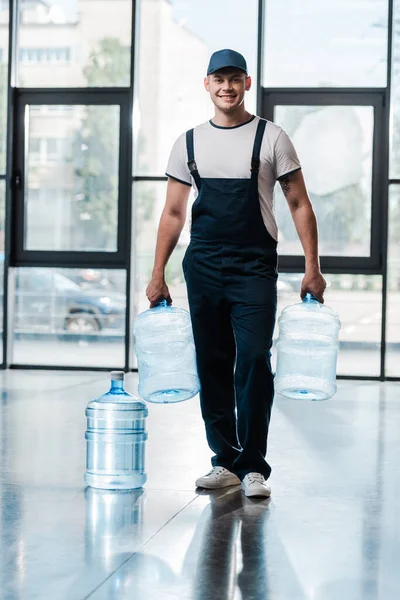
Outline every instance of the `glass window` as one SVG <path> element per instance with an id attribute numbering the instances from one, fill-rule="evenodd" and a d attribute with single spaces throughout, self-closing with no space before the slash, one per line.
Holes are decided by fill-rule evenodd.
<path id="1" fill-rule="evenodd" d="M 267 0 L 265 22 L 265 52 L 263 86 L 272 87 L 386 87 L 387 53 L 388 0 L 338 0 L 334 2 L 322 2 L 318 0 Z"/>
<path id="2" fill-rule="evenodd" d="M 3 333 L 3 317 L 4 295 L 3 291 L 4 289 L 3 285 L 4 279 L 4 253 L 5 245 L 4 247 L 5 225 L 5 180 L 0 181 L 0 361 L 4 360 L 3 359 L 3 349 L 2 345 Z"/>
<path id="3" fill-rule="evenodd" d="M 19 53 L 19 59 L 21 64 L 25 64 L 35 62 L 41 63 L 68 62 L 70 59 L 70 48 L 20 48 Z"/>
<path id="4" fill-rule="evenodd" d="M 135 210 L 135 230 L 133 234 L 132 262 L 133 266 L 132 292 L 134 311 L 134 316 L 147 309 L 149 305 L 145 292 L 147 286 L 150 280 L 153 266 L 156 236 L 160 217 L 165 202 L 166 182 L 136 182 L 133 187 L 133 194 Z M 178 243 L 168 263 L 166 271 L 166 278 L 174 305 L 188 309 L 186 289 L 181 263 L 190 237 L 190 213 L 193 200 L 192 194 L 188 204 L 188 215 Z M 136 367 L 136 356 L 134 356 L 134 362 L 132 366 Z"/>
<path id="5" fill-rule="evenodd" d="M 115 252 L 117 248 L 118 190 L 119 176 L 119 106 L 74 106 L 65 110 L 43 111 L 27 105 L 26 154 L 25 195 L 27 225 L 25 229 L 25 250 L 70 250 Z M 51 132 L 53 137 L 37 138 L 44 131 Z M 37 193 L 31 194 L 31 190 L 41 190 Z M 42 168 L 37 168 L 39 162 Z"/>
<path id="6" fill-rule="evenodd" d="M 59 149 L 59 142 L 62 141 L 55 138 L 48 138 L 47 141 L 47 145 L 46 149 L 47 153 L 47 156 L 50 157 L 55 155 L 57 157 Z"/>
<path id="7" fill-rule="evenodd" d="M 371 239 L 371 217 L 373 138 L 374 116 L 373 107 L 367 106 L 276 106 L 274 120 L 289 134 L 296 148 L 303 169 L 306 185 L 318 219 L 320 246 L 320 254 L 330 256 L 369 256 Z M 275 208 L 279 231 L 279 250 L 281 254 L 297 255 L 303 253 L 288 206 L 278 182 L 275 188 Z"/>
<path id="8" fill-rule="evenodd" d="M 30 201 L 37 203 L 39 201 L 40 197 L 40 190 L 38 189 L 32 188 L 28 191 L 29 193 L 29 197 Z"/>
<path id="9" fill-rule="evenodd" d="M 390 189 L 389 204 L 389 228 L 388 251 L 388 280 L 387 313 L 386 337 L 387 343 L 386 352 L 386 375 L 392 377 L 400 377 L 400 313 L 399 309 L 400 301 L 400 186 L 391 184 Z"/>
<path id="10" fill-rule="evenodd" d="M 245 54 L 254 85 L 247 98 L 247 109 L 254 113 L 256 107 L 257 37 L 258 0 L 217 0 L 203 0 L 199 2 L 192 0 L 157 0 L 140 0 L 140 13 L 138 59 L 138 83 L 139 93 L 135 116 L 138 151 L 135 175 L 164 175 L 172 143 L 184 131 L 212 117 L 213 107 L 203 83 L 211 53 L 221 48 L 232 48 Z"/>
<path id="11" fill-rule="evenodd" d="M 0 174 L 5 174 L 6 170 L 7 126 L 8 66 L 9 0 L 3 0 L 0 5 Z M 0 361 L 3 361 L 3 350 L 2 346 L 3 330 L 3 317 L 4 295 L 3 291 L 4 269 L 4 246 L 5 224 L 5 180 L 0 181 Z"/>
<path id="12" fill-rule="evenodd" d="M 40 153 L 41 139 L 39 138 L 31 138 L 30 141 L 30 145 L 29 150 L 31 154 L 38 154 Z"/>
<path id="13" fill-rule="evenodd" d="M 124 363 L 126 293 L 126 272 L 121 270 L 65 269 L 23 267 L 15 270 L 14 322 L 13 327 L 14 338 L 12 362 L 19 364 L 61 365 L 72 366 L 99 366 L 122 367 Z"/>
<path id="14" fill-rule="evenodd" d="M 48 0 L 44 1 L 19 2 L 19 52 L 18 87 L 105 87 L 109 86 L 122 87 L 130 85 L 132 0 Z M 49 64 L 58 64 L 59 69 L 48 69 Z"/>
<path id="15" fill-rule="evenodd" d="M 395 179 L 400 179 L 400 31 L 399 27 L 400 19 L 400 0 L 394 0 L 394 16 L 393 39 L 392 70 L 392 86 L 391 109 L 391 130 L 390 134 L 391 148 L 390 173 L 390 178 Z"/>
<path id="16" fill-rule="evenodd" d="M 382 295 L 382 276 L 324 274 L 327 281 L 326 303 L 337 311 L 342 323 L 340 335 L 340 351 L 338 361 L 338 375 L 369 375 L 376 376 L 380 375 L 380 355 Z M 149 304 L 144 292 L 150 279 L 153 265 L 156 234 L 160 216 L 165 202 L 166 184 L 162 182 L 136 182 L 133 189 L 134 203 L 136 212 L 133 255 L 134 259 L 133 295 L 134 315 L 147 309 Z M 190 214 L 193 197 L 192 195 L 188 205 L 188 216 L 178 244 L 167 265 L 166 278 L 174 305 L 188 309 L 186 288 L 181 263 L 189 241 Z M 278 281 L 278 316 L 284 307 L 298 302 L 303 274 L 280 273 Z M 400 231 L 400 191 L 398 197 L 399 219 L 399 233 Z M 400 233 L 396 248 L 400 246 Z M 277 327 L 274 338 L 279 334 Z M 399 323 L 399 343 L 400 341 L 400 321 Z"/>
<path id="17" fill-rule="evenodd" d="M 4 174 L 6 170 L 6 149 L 7 127 L 7 100 L 8 54 L 8 41 L 9 19 L 9 2 L 7 0 L 2 2 L 0 8 L 0 45 L 1 49 L 0 70 L 0 174 Z"/>
<path id="18" fill-rule="evenodd" d="M 331 307 L 337 311 L 341 320 L 340 343 L 337 371 L 337 375 L 380 376 L 380 362 L 382 310 L 382 276 L 346 275 L 324 274 L 327 284 L 325 299 L 327 306 Z M 300 302 L 300 288 L 303 274 L 296 274 L 280 273 L 278 280 L 278 307 L 277 316 L 288 305 Z M 279 329 L 277 324 L 275 331 L 274 338 L 278 337 Z M 276 361 L 276 350 L 273 350 L 273 360 Z"/>

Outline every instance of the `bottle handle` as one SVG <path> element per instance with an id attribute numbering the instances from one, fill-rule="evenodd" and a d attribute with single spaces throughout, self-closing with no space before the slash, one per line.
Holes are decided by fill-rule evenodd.
<path id="1" fill-rule="evenodd" d="M 164 300 L 160 300 L 156 305 L 155 308 L 160 308 L 160 307 L 164 308 L 169 306 L 168 301 L 166 299 L 162 299 Z"/>
<path id="2" fill-rule="evenodd" d="M 316 297 L 312 294 L 308 292 L 307 291 L 305 298 L 304 296 L 303 302 L 309 303 L 314 302 L 319 303 Z"/>

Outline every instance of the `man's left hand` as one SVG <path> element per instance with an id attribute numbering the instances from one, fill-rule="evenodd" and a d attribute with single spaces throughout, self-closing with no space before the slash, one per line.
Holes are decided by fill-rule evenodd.
<path id="1" fill-rule="evenodd" d="M 312 294 L 320 303 L 324 303 L 324 292 L 326 288 L 326 282 L 320 270 L 315 268 L 314 270 L 307 270 L 304 277 L 302 281 L 301 292 L 301 299 L 304 299 L 307 293 Z"/>

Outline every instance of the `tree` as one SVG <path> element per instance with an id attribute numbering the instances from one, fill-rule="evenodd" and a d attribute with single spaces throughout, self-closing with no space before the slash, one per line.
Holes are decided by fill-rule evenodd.
<path id="1" fill-rule="evenodd" d="M 75 193 L 77 200 L 75 204 L 75 216 L 77 223 L 75 245 L 98 250 L 115 250 L 117 228 L 118 210 L 117 201 L 118 197 L 119 155 L 119 113 L 114 107 L 102 106 L 89 106 L 85 108 L 82 125 L 74 141 L 73 148 L 77 186 Z M 130 49 L 123 46 L 117 38 L 103 38 L 90 56 L 84 72 L 88 86 L 95 87 L 123 86 L 129 84 L 130 70 Z"/>

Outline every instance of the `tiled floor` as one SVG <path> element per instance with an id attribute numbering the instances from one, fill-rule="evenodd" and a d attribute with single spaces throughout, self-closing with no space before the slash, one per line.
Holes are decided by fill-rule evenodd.
<path id="1" fill-rule="evenodd" d="M 269 459 L 273 467 L 271 501 L 246 499 L 238 488 L 207 494 L 196 494 L 192 480 L 209 468 L 210 453 L 206 445 L 197 399 L 174 406 L 149 406 L 147 454 L 148 482 L 143 492 L 113 492 L 85 489 L 83 479 L 85 464 L 85 407 L 89 400 L 103 392 L 108 385 L 108 374 L 52 372 L 13 371 L 0 373 L 2 391 L 0 453 L 0 591 L 0 600 L 193 600 L 399 600 L 400 596 L 400 385 L 365 382 L 340 382 L 337 397 L 326 403 L 297 403 L 276 399 L 271 429 Z M 136 393 L 136 375 L 127 376 L 127 390 Z"/>

